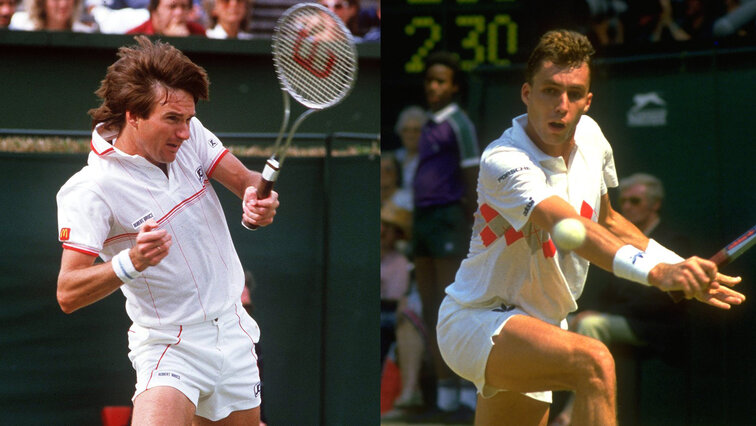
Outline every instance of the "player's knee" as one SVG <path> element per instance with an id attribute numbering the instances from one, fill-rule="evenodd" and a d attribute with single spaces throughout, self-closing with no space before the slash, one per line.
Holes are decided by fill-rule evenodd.
<path id="1" fill-rule="evenodd" d="M 579 387 L 591 387 L 593 391 L 606 392 L 615 387 L 615 365 L 613 357 L 605 344 L 599 341 L 591 339 L 586 339 L 586 346 L 584 349 L 584 362 L 582 364 L 581 378 Z"/>

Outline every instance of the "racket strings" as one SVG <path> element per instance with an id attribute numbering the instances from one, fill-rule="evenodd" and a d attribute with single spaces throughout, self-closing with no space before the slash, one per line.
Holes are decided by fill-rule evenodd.
<path id="1" fill-rule="evenodd" d="M 357 67 L 356 54 L 351 35 L 338 18 L 314 5 L 309 4 L 294 8 L 280 19 L 277 25 L 273 40 L 273 54 L 277 75 L 282 85 L 297 101 L 310 108 L 320 109 L 335 105 L 349 93 L 353 84 Z"/>

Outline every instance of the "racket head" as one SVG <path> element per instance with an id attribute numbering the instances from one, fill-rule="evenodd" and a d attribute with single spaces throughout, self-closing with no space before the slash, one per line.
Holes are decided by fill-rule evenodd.
<path id="1" fill-rule="evenodd" d="M 272 39 L 272 49 L 275 70 L 282 88 L 298 102 L 308 108 L 318 110 L 334 106 L 343 100 L 352 91 L 357 73 L 357 54 L 353 36 L 340 19 L 327 8 L 315 3 L 300 3 L 286 10 L 277 22 Z"/>

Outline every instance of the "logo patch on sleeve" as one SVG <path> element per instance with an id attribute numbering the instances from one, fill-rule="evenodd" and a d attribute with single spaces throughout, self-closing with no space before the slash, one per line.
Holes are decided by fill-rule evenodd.
<path id="1" fill-rule="evenodd" d="M 62 241 L 66 241 L 69 240 L 70 236 L 71 229 L 69 228 L 62 228 L 60 231 L 60 238 L 58 238 Z"/>
<path id="2" fill-rule="evenodd" d="M 154 217 L 153 213 L 152 212 L 148 212 L 142 217 L 136 221 L 132 223 L 133 229 L 138 230 L 144 222 Z"/>

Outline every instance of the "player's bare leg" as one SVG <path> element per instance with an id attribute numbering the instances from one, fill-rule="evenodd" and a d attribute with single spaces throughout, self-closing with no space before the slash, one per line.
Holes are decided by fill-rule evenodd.
<path id="1" fill-rule="evenodd" d="M 224 419 L 217 421 L 212 421 L 199 416 L 195 416 L 193 424 L 195 426 L 257 426 L 260 422 L 260 408 L 259 406 L 252 409 L 237 411 L 232 412 L 229 416 Z"/>
<path id="2" fill-rule="evenodd" d="M 519 392 L 528 392 L 550 390 L 572 390 L 575 394 L 572 416 L 572 424 L 611 426 L 616 424 L 616 385 L 614 361 L 607 347 L 600 341 L 573 333 L 528 316 L 516 315 L 509 320 L 499 335 L 493 338 L 494 343 L 486 368 L 486 383 L 494 387 Z"/>
<path id="3" fill-rule="evenodd" d="M 132 419 L 132 425 L 136 426 L 147 425 L 191 425 L 195 410 L 195 406 L 185 395 L 175 388 L 164 386 L 160 386 L 146 390 L 137 396 L 134 401 L 134 407 Z"/>
<path id="4" fill-rule="evenodd" d="M 491 398 L 482 398 L 479 394 L 475 416 L 475 426 L 546 426 L 548 420 L 550 404 L 530 398 L 519 392 L 506 391 L 500 392 Z"/>

